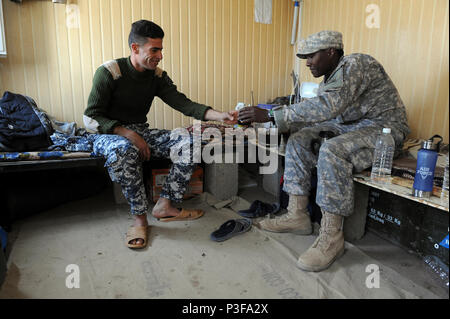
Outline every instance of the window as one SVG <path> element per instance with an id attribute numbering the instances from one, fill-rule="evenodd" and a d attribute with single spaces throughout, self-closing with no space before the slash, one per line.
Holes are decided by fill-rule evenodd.
<path id="1" fill-rule="evenodd" d="M 4 24 L 2 4 L 2 0 L 0 0 L 0 57 L 2 56 L 6 56 L 6 44 L 4 28 Z"/>

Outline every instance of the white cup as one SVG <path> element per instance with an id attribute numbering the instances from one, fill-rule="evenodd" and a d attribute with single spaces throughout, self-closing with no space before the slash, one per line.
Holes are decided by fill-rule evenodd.
<path id="1" fill-rule="evenodd" d="M 235 108 L 235 110 L 239 110 L 245 107 L 245 103 L 241 102 L 237 103 L 237 104 Z"/>
<path id="2" fill-rule="evenodd" d="M 317 96 L 318 88 L 319 88 L 319 84 L 311 82 L 302 82 L 300 88 L 300 96 L 303 98 L 312 98 Z"/>

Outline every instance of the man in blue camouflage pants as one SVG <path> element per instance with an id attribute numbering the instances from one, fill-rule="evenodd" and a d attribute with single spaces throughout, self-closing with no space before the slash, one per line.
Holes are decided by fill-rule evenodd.
<path id="1" fill-rule="evenodd" d="M 234 113 L 216 111 L 212 107 L 192 101 L 179 91 L 166 72 L 157 66 L 162 59 L 164 32 L 160 26 L 148 20 L 140 20 L 133 23 L 128 40 L 130 56 L 107 61 L 97 68 L 83 119 L 87 129 L 101 134 L 93 143 L 95 155 L 104 156 L 111 179 L 121 185 L 123 193 L 129 203 L 131 212 L 135 219 L 134 224 L 128 230 L 126 244 L 128 248 L 142 248 L 146 246 L 148 222 L 147 218 L 148 202 L 143 182 L 142 163 L 153 157 L 172 159 L 171 151 L 184 150 L 183 145 L 191 144 L 191 137 L 175 134 L 168 130 L 148 129 L 147 116 L 154 98 L 158 97 L 168 105 L 187 116 L 204 121 L 219 121 L 231 124 L 235 122 Z M 152 216 L 165 221 L 196 219 L 204 213 L 197 210 L 179 210 L 173 205 L 181 201 L 194 169 L 193 161 L 184 161 L 184 154 L 176 154 L 180 160 L 174 161 L 159 198 L 152 210 Z"/>
<path id="2" fill-rule="evenodd" d="M 405 108 L 397 90 L 380 63 L 370 56 L 363 54 L 351 54 L 344 57 L 342 34 L 335 31 L 322 31 L 311 35 L 300 43 L 298 57 L 304 60 L 315 78 L 324 76 L 316 97 L 302 100 L 299 104 L 277 107 L 272 112 L 254 107 L 243 108 L 239 113 L 239 120 L 245 123 L 274 121 L 280 132 L 291 132 L 286 148 L 284 180 L 283 190 L 289 194 L 288 213 L 272 219 L 264 219 L 258 224 L 262 229 L 274 232 L 290 232 L 301 235 L 308 235 L 312 233 L 311 222 L 307 207 L 311 186 L 311 173 L 316 167 L 318 181 L 316 201 L 321 208 L 322 214 L 321 226 L 319 236 L 310 248 L 299 257 L 297 266 L 306 271 L 320 271 L 329 267 L 344 251 L 343 221 L 353 212 L 354 193 L 352 175 L 371 166 L 377 137 L 384 127 L 390 128 L 397 148 L 401 148 L 404 140 L 409 133 Z M 336 136 L 326 140 L 316 155 L 311 146 L 313 139 L 318 139 L 321 131 L 330 131 Z M 303 128 L 294 132 L 299 123 Z"/>

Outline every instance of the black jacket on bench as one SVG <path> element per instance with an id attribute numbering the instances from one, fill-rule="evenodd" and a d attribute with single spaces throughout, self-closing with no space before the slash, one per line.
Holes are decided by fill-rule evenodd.
<path id="1" fill-rule="evenodd" d="M 45 120 L 45 115 L 38 108 L 34 100 L 28 97 L 6 91 L 0 101 L 0 151 L 29 151 L 45 149 L 52 144 L 50 137 L 52 130 L 51 124 Z"/>

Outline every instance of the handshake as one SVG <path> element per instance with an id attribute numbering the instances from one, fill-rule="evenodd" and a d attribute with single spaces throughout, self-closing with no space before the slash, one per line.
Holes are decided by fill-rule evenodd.
<path id="1" fill-rule="evenodd" d="M 224 120 L 224 123 L 233 125 L 236 124 L 245 125 L 249 125 L 254 122 L 258 123 L 262 123 L 271 121 L 271 118 L 267 109 L 263 109 L 255 106 L 251 106 L 247 107 L 244 107 L 239 110 L 227 112 L 232 117 L 232 121 L 231 119 Z"/>

